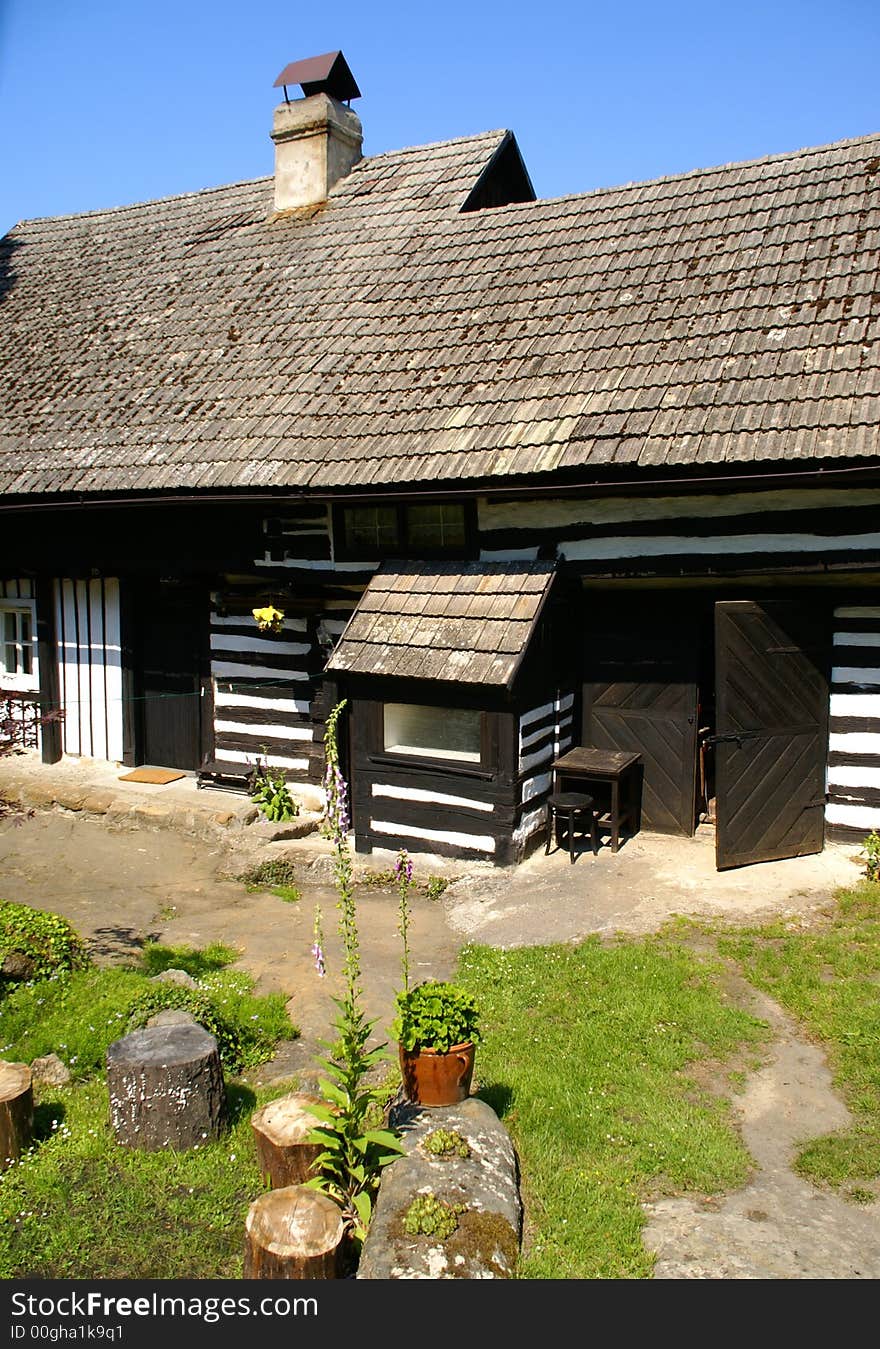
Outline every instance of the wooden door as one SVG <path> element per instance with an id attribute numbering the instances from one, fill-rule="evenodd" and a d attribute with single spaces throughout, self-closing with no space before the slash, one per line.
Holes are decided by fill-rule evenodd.
<path id="1" fill-rule="evenodd" d="M 653 594 L 634 599 L 622 599 L 600 609 L 587 602 L 584 670 L 583 743 L 595 747 L 640 753 L 643 769 L 640 824 L 657 832 L 692 835 L 695 827 L 698 632 L 697 617 L 691 605 Z"/>
<path id="2" fill-rule="evenodd" d="M 156 766 L 196 771 L 201 763 L 202 716 L 202 675 L 204 666 L 208 607 L 208 595 L 200 588 L 184 585 L 158 584 L 142 588 L 138 610 L 138 631 L 140 654 L 139 694 L 142 709 L 141 762 Z"/>
<path id="3" fill-rule="evenodd" d="M 793 602 L 724 601 L 716 604 L 716 861 L 719 869 L 821 852 L 823 844 L 828 702 L 828 622 L 820 603 L 800 600 Z"/>

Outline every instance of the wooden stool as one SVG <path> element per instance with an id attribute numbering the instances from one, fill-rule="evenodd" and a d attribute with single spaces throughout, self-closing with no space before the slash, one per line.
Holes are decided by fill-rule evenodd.
<path id="1" fill-rule="evenodd" d="M 588 813 L 591 842 L 593 853 L 597 854 L 598 846 L 593 796 L 575 792 L 556 792 L 552 793 L 547 799 L 547 836 L 545 855 L 549 853 L 554 834 L 555 824 L 558 817 L 563 816 L 567 818 L 567 831 L 570 860 L 574 864 L 574 833 L 575 815 Z"/>

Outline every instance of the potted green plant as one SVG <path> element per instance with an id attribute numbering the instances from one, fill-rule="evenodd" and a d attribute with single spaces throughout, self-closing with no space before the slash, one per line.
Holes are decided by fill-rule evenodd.
<path id="1" fill-rule="evenodd" d="M 452 1105 L 464 1100 L 469 1096 L 474 1064 L 475 1047 L 480 1037 L 478 1008 L 472 996 L 464 989 L 452 982 L 426 981 L 396 995 L 397 1013 L 389 1033 L 398 1041 L 400 1066 L 406 1098 L 411 1102 L 428 1106 Z"/>

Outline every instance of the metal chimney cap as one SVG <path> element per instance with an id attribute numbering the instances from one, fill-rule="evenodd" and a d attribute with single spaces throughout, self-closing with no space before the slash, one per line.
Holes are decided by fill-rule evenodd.
<path id="1" fill-rule="evenodd" d="M 341 51 L 336 51 L 290 63 L 284 68 L 272 87 L 284 87 L 286 96 L 286 86 L 299 83 L 305 97 L 322 91 L 341 102 L 360 97 L 361 93 Z"/>

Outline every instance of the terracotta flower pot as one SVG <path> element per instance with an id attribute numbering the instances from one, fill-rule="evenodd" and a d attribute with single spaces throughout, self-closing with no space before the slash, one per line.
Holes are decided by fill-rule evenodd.
<path id="1" fill-rule="evenodd" d="M 399 1045 L 399 1059 L 405 1095 L 410 1102 L 427 1106 L 443 1106 L 456 1104 L 468 1098 L 474 1066 L 475 1046 L 471 1041 L 453 1046 L 446 1054 L 424 1046 L 420 1050 L 410 1051 Z"/>

